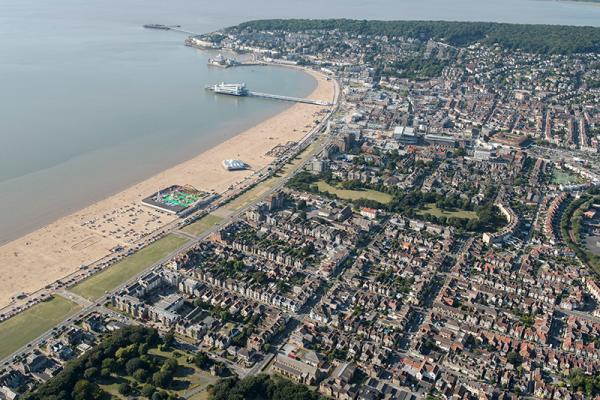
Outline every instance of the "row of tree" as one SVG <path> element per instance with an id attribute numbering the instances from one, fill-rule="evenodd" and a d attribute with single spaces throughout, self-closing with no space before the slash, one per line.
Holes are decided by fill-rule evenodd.
<path id="1" fill-rule="evenodd" d="M 214 400 L 322 400 L 326 399 L 304 385 L 296 384 L 286 379 L 271 376 L 264 374 L 259 375 L 247 377 L 241 380 L 238 377 L 223 379 L 219 381 L 209 389 L 209 399 Z"/>

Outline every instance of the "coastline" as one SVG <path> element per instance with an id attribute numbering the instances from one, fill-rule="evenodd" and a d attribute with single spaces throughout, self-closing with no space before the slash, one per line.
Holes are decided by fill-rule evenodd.
<path id="1" fill-rule="evenodd" d="M 276 157 L 265 154 L 277 146 L 301 139 L 314 125 L 324 107 L 305 104 L 296 104 L 192 158 L 133 185 L 125 190 L 99 201 L 15 240 L 0 246 L 0 263 L 3 267 L 3 279 L 0 283 L 0 308 L 9 305 L 13 296 L 19 293 L 33 293 L 89 264 L 110 255 L 115 247 L 134 248 L 155 232 L 179 219 L 174 216 L 165 214 L 141 205 L 141 199 L 161 188 L 175 184 L 184 185 L 189 184 L 201 190 L 223 193 L 232 185 L 236 185 L 273 161 Z M 308 97 L 321 100 L 331 101 L 334 94 L 333 84 L 317 72 L 302 69 L 317 81 L 317 86 Z M 238 158 L 250 165 L 250 170 L 230 172 L 223 169 L 221 161 L 230 158 Z"/>

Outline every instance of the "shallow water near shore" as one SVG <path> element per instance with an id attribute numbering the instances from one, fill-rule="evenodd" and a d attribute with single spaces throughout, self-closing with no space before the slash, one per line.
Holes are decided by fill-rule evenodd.
<path id="1" fill-rule="evenodd" d="M 185 47 L 183 34 L 142 29 L 144 23 L 180 24 L 191 31 L 204 32 L 250 19 L 282 17 L 398 19 L 444 19 L 587 25 L 600 25 L 600 8 L 593 5 L 551 1 L 511 0 L 506 1 L 476 0 L 374 1 L 344 0 L 291 2 L 270 0 L 209 2 L 195 0 L 167 1 L 147 0 L 86 2 L 81 0 L 59 0 L 51 2 L 28 0 L 3 0 L 0 8 L 0 245 L 118 191 L 186 159 L 287 108 L 290 104 L 267 100 L 225 98 L 204 92 L 204 85 L 222 81 L 246 82 L 253 90 L 305 97 L 316 86 L 313 78 L 299 71 L 272 67 L 247 67 L 223 70 L 208 67 L 205 63 L 210 54 Z"/>

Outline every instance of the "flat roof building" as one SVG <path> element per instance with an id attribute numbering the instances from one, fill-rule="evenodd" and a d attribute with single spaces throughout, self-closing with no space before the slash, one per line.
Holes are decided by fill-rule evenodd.
<path id="1" fill-rule="evenodd" d="M 455 138 L 450 136 L 431 134 L 425 135 L 425 140 L 428 144 L 433 145 L 452 148 L 456 147 L 457 142 Z"/>

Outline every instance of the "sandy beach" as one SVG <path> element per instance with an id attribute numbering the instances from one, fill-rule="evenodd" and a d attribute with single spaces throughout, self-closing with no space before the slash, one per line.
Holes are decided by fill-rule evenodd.
<path id="1" fill-rule="evenodd" d="M 158 189 L 175 184 L 184 185 L 189 184 L 198 189 L 220 193 L 273 161 L 274 157 L 266 154 L 276 146 L 301 139 L 315 124 L 315 119 L 321 119 L 326 108 L 305 104 L 294 104 L 293 106 L 201 154 L 134 185 L 123 191 L 100 201 L 0 247 L 0 262 L 3 277 L 0 281 L 0 308 L 8 305 L 15 294 L 22 292 L 31 293 L 79 269 L 82 264 L 89 264 L 110 254 L 115 246 L 131 247 L 148 234 L 178 218 L 141 205 L 141 200 Z M 332 102 L 334 94 L 334 83 L 311 71 L 318 84 L 315 90 L 307 97 Z M 222 169 L 222 160 L 233 158 L 240 159 L 250 165 L 250 170 L 231 172 Z"/>

